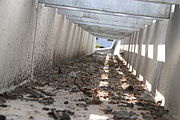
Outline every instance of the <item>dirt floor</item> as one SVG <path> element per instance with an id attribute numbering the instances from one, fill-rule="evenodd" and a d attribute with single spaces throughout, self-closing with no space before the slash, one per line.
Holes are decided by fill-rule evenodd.
<path id="1" fill-rule="evenodd" d="M 101 55 L 93 54 L 95 55 L 88 56 L 67 64 L 58 67 L 54 67 L 50 72 L 46 72 L 46 74 L 37 76 L 32 80 L 21 85 L 17 87 L 13 90 L 0 94 L 0 120 L 5 120 L 5 116 L 7 120 L 75 120 L 171 120 L 168 110 L 166 110 L 161 106 L 161 101 L 155 103 L 153 98 L 151 94 L 146 90 L 146 86 L 133 75 L 129 72 L 126 66 L 116 56 L 106 55 Z"/>

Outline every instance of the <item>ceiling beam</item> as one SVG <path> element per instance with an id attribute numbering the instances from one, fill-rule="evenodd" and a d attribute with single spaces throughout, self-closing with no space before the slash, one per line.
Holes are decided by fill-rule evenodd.
<path id="1" fill-rule="evenodd" d="M 109 21 L 99 20 L 89 18 L 85 18 L 73 17 L 66 17 L 70 20 L 71 20 L 75 23 L 81 24 L 82 22 L 82 24 L 87 23 L 93 23 L 105 25 L 109 25 L 123 27 L 133 28 L 144 29 L 145 25 L 141 24 L 142 25 L 129 23 L 114 22 Z"/>
<path id="2" fill-rule="evenodd" d="M 87 31 L 101 32 L 101 31 L 105 33 L 107 32 L 108 34 L 110 30 L 111 33 L 117 34 L 126 35 L 128 35 L 134 32 L 134 31 L 123 30 L 119 29 L 110 28 L 104 27 L 92 26 L 84 25 L 80 25 L 78 26 L 86 30 Z"/>
<path id="3" fill-rule="evenodd" d="M 180 5 L 180 0 L 136 0 L 138 1 L 151 2 L 157 3 L 170 4 L 176 4 Z"/>
<path id="4" fill-rule="evenodd" d="M 61 14 L 74 17 L 85 18 L 89 18 L 97 20 L 111 21 L 114 22 L 128 23 L 137 24 L 150 25 L 152 24 L 152 20 L 146 19 L 134 18 L 119 16 L 109 15 L 98 13 L 92 13 L 88 12 L 76 11 L 63 9 L 59 9 L 57 12 L 60 14 Z"/>
<path id="5" fill-rule="evenodd" d="M 79 9 L 93 11 L 97 13 L 99 12 L 103 12 L 111 14 L 116 14 L 130 16 L 138 16 L 144 18 L 142 17 L 157 18 L 168 19 L 169 17 L 170 9 L 170 5 L 153 3 L 148 2 L 144 2 L 131 0 L 100 0 L 102 1 L 96 0 L 56 0 L 39 0 L 39 3 L 42 3 L 50 5 L 54 5 L 54 7 L 64 7 L 74 9 Z"/>
<path id="6" fill-rule="evenodd" d="M 99 33 L 100 34 L 104 34 L 116 36 L 126 36 L 130 34 L 131 33 L 127 33 L 120 31 L 116 31 L 112 30 L 102 29 L 90 28 L 92 27 L 88 28 L 82 26 L 82 30 L 83 29 L 89 32 Z"/>
<path id="7" fill-rule="evenodd" d="M 121 38 L 126 36 L 124 35 L 115 35 L 103 33 L 95 32 L 89 31 L 87 32 L 97 34 L 101 35 L 105 35 L 113 37 L 118 37 Z"/>
<path id="8" fill-rule="evenodd" d="M 111 25 L 100 24 L 96 23 L 92 23 L 88 22 L 89 23 L 85 22 L 76 22 L 72 21 L 76 24 L 83 25 L 94 26 L 98 27 L 102 27 L 105 28 L 103 27 L 110 28 L 119 30 L 123 30 L 131 32 L 137 31 L 141 30 L 137 28 L 123 27 Z"/>
<path id="9" fill-rule="evenodd" d="M 95 37 L 102 38 L 110 39 L 115 40 L 119 40 L 124 38 L 126 36 L 115 36 L 103 34 L 95 33 L 91 32 L 89 33 L 95 36 Z"/>

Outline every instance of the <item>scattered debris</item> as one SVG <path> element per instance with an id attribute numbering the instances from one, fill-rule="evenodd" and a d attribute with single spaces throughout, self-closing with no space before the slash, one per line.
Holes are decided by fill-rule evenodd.
<path id="1" fill-rule="evenodd" d="M 49 111 L 51 109 L 46 107 L 45 107 L 41 108 L 46 111 Z"/>
<path id="2" fill-rule="evenodd" d="M 63 111 L 62 114 L 61 118 L 59 119 L 62 120 L 71 120 L 71 119 L 67 111 Z"/>
<path id="3" fill-rule="evenodd" d="M 0 104 L 7 102 L 6 101 L 6 99 L 4 97 L 0 96 Z"/>
<path id="4" fill-rule="evenodd" d="M 133 103 L 132 103 L 127 103 L 127 107 L 132 107 L 133 109 L 134 105 Z"/>
<path id="5" fill-rule="evenodd" d="M 56 110 L 57 109 L 51 109 L 51 112 L 47 113 L 54 118 L 56 120 L 60 120 L 60 116 L 61 117 Z"/>
<path id="6" fill-rule="evenodd" d="M 71 119 L 68 112 L 66 110 L 60 111 L 55 110 L 57 109 L 51 109 L 51 112 L 47 113 L 54 118 L 56 120 L 71 120 Z"/>
<path id="7" fill-rule="evenodd" d="M 130 112 L 126 111 L 116 111 L 112 114 L 114 114 L 114 118 L 113 116 L 114 120 L 125 119 L 138 119 L 138 116 L 135 112 L 131 111 Z"/>
<path id="8" fill-rule="evenodd" d="M 134 90 L 134 87 L 131 85 L 130 85 L 124 90 L 126 91 L 130 91 L 130 92 Z"/>
<path id="9" fill-rule="evenodd" d="M 147 120 L 155 120 L 154 116 L 150 114 L 146 113 L 142 113 L 144 119 Z"/>
<path id="10" fill-rule="evenodd" d="M 73 92 L 79 92 L 79 89 L 75 86 L 69 89 L 71 90 L 68 91 Z"/>
<path id="11" fill-rule="evenodd" d="M 152 95 L 149 91 L 145 90 L 140 96 L 140 100 L 141 99 L 145 101 L 150 101 L 154 102 L 154 99 Z"/>
<path id="12" fill-rule="evenodd" d="M 98 109 L 102 111 L 106 113 L 104 114 L 108 114 L 111 113 L 113 109 L 111 107 L 108 107 L 104 108 L 100 108 Z"/>
<path id="13" fill-rule="evenodd" d="M 73 72 L 71 72 L 67 75 L 72 78 L 73 78 L 77 77 L 76 73 L 72 71 Z"/>
<path id="14" fill-rule="evenodd" d="M 0 120 L 6 120 L 6 116 L 2 115 L 0 115 Z"/>
<path id="15" fill-rule="evenodd" d="M 136 120 L 134 119 L 143 120 L 173 120 L 168 111 L 163 108 L 159 103 L 155 103 L 152 95 L 142 86 L 144 86 L 143 82 L 138 80 L 135 76 L 130 73 L 128 69 L 118 57 L 116 56 L 102 54 L 93 54 L 60 66 L 57 66 L 53 69 L 48 72 L 44 70 L 44 74 L 40 74 L 33 77 L 35 78 L 17 87 L 13 90 L 7 91 L 1 94 L 0 95 L 0 106 L 2 114 L 6 113 L 6 110 L 13 110 L 11 111 L 22 110 L 13 106 L 16 102 L 11 101 L 26 102 L 32 101 L 30 105 L 36 114 L 43 114 L 48 112 L 49 116 L 56 120 L 70 120 L 71 118 L 75 120 L 88 120 L 89 112 L 92 110 L 98 113 L 103 114 L 102 118 L 106 117 L 106 120 Z M 24 120 L 24 116 L 27 119 L 36 119 L 36 115 L 29 114 L 29 116 L 26 114 L 21 118 Z M 0 116 L 0 120 L 5 120 L 6 116 Z M 37 104 L 39 104 L 41 108 L 37 109 L 38 108 Z M 99 115 L 91 115 L 96 117 Z M 20 104 L 21 105 L 17 107 L 24 106 Z M 27 104 L 25 107 L 29 105 Z M 72 110 L 76 112 L 72 112 Z M 13 116 L 17 116 L 16 114 Z M 63 109 L 65 110 L 58 110 Z"/>
<path id="16" fill-rule="evenodd" d="M 69 102 L 67 101 L 65 101 L 64 104 L 69 104 Z"/>
<path id="17" fill-rule="evenodd" d="M 78 103 L 75 105 L 82 108 L 86 108 L 88 105 L 84 103 Z"/>
<path id="18" fill-rule="evenodd" d="M 10 106 L 4 104 L 0 104 L 0 107 L 5 108 Z"/>
<path id="19" fill-rule="evenodd" d="M 45 104 L 46 105 L 53 104 L 54 103 L 54 99 L 51 97 L 47 97 L 49 98 L 44 98 L 40 100 L 39 99 L 39 103 Z"/>
<path id="20" fill-rule="evenodd" d="M 86 104 L 89 104 L 98 105 L 102 103 L 103 102 L 96 98 L 92 98 L 94 99 L 90 99 L 86 101 Z"/>
<path id="21" fill-rule="evenodd" d="M 45 91 L 41 91 L 44 95 L 49 96 L 56 96 L 56 94 L 51 92 Z"/>
<path id="22" fill-rule="evenodd" d="M 45 96 L 40 93 L 35 91 L 31 91 L 30 95 L 29 96 L 29 97 L 36 98 L 43 98 Z"/>

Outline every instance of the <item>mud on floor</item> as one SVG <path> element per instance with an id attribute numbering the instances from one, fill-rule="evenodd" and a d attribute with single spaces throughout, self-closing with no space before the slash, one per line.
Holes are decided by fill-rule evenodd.
<path id="1" fill-rule="evenodd" d="M 172 120 L 167 110 L 163 109 L 165 108 L 161 106 L 160 107 L 161 101 L 155 103 L 153 98 L 151 94 L 146 90 L 146 86 L 133 75 L 129 72 L 126 66 L 119 60 L 117 56 L 105 55 L 93 54 L 70 63 L 56 67 L 55 66 L 51 72 L 46 72 L 46 74 L 37 76 L 31 81 L 17 87 L 13 90 L 0 94 L 0 120 L 5 120 L 5 116 L 7 120 L 77 120 Z"/>

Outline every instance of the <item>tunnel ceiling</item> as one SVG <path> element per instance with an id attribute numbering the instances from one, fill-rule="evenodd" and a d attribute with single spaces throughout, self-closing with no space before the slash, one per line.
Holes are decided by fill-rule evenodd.
<path id="1" fill-rule="evenodd" d="M 43 3 L 46 5 L 44 6 L 56 8 L 59 10 L 57 12 L 60 14 L 66 15 L 69 20 L 76 24 L 77 24 L 83 29 L 87 31 L 93 35 L 97 37 L 99 37 L 111 39 L 117 39 L 117 40 L 121 39 L 130 34 L 134 32 L 140 31 L 140 30 L 145 28 L 145 25 L 151 25 L 153 21 L 154 20 L 158 20 L 169 19 L 170 12 L 171 8 L 171 4 L 175 4 L 173 3 L 179 4 L 180 0 L 100 0 L 47 0 L 39 0 L 39 3 Z"/>
<path id="2" fill-rule="evenodd" d="M 140 1 L 151 2 L 158 3 L 171 4 L 176 4 L 180 5 L 180 0 L 137 0 Z"/>

